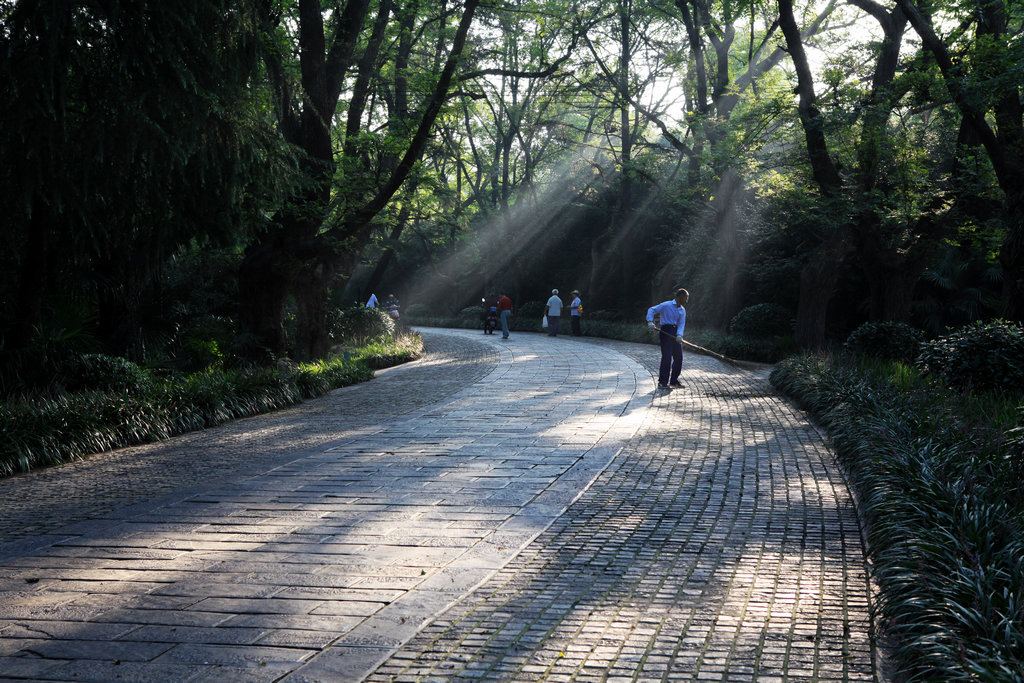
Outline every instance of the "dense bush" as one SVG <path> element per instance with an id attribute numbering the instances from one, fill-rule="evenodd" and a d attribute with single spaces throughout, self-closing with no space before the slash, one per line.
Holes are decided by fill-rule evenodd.
<path id="1" fill-rule="evenodd" d="M 740 310 L 732 319 L 729 326 L 730 335 L 747 339 L 770 339 L 776 337 L 787 337 L 793 335 L 794 318 L 792 313 L 783 306 L 772 303 L 760 303 Z"/>
<path id="2" fill-rule="evenodd" d="M 177 348 L 173 349 L 174 357 L 174 367 L 183 371 L 199 371 L 224 362 L 225 358 L 225 351 L 229 350 L 234 342 L 235 332 L 233 321 L 226 317 L 209 314 L 192 318 L 189 322 L 189 326 L 183 331 Z"/>
<path id="3" fill-rule="evenodd" d="M 422 338 L 417 335 L 404 335 L 393 341 L 386 342 L 378 341 L 364 346 L 353 356 L 373 369 L 383 369 L 418 359 L 422 355 L 423 349 Z"/>
<path id="4" fill-rule="evenodd" d="M 1024 389 L 1024 327 L 1003 320 L 987 323 L 974 323 L 946 336 L 923 344 L 921 352 L 916 361 L 918 366 L 948 386 L 964 391 L 999 391 L 1011 393 L 1021 393 Z"/>
<path id="5" fill-rule="evenodd" d="M 603 309 L 590 312 L 585 310 L 585 317 L 591 320 L 598 321 L 616 321 L 621 322 L 624 317 L 621 311 Z"/>
<path id="6" fill-rule="evenodd" d="M 585 315 L 582 323 L 584 335 L 640 343 L 658 343 L 657 333 L 650 331 L 645 324 L 630 323 L 601 319 L 591 319 Z"/>
<path id="7" fill-rule="evenodd" d="M 880 588 L 876 598 L 877 629 L 894 654 L 900 680 L 987 681 L 1018 680 L 1024 665 L 1024 503 L 1019 463 L 1014 458 L 1015 443 L 1003 435 L 1019 428 L 1021 413 L 987 397 L 963 396 L 937 388 L 903 363 L 835 364 L 823 359 L 793 358 L 774 367 L 771 381 L 810 411 L 826 427 L 849 474 L 865 521 L 873 575 Z"/>
<path id="8" fill-rule="evenodd" d="M 426 304 L 415 303 L 406 307 L 402 317 L 414 318 L 421 317 L 428 317 L 433 314 L 430 309 Z"/>
<path id="9" fill-rule="evenodd" d="M 77 354 L 71 356 L 62 363 L 59 371 L 58 380 L 66 391 L 77 392 L 92 390 L 111 392 L 140 393 L 149 387 L 152 381 L 148 372 L 134 363 L 123 358 L 97 354 Z"/>
<path id="10" fill-rule="evenodd" d="M 868 322 L 861 325 L 851 333 L 845 342 L 843 348 L 850 353 L 873 356 L 881 359 L 902 361 L 909 363 L 914 361 L 918 354 L 924 338 L 923 332 L 904 323 L 887 321 L 883 322 Z"/>
<path id="11" fill-rule="evenodd" d="M 459 327 L 466 328 L 480 327 L 482 323 L 485 311 L 483 303 L 476 305 L 466 307 L 459 311 L 456 317 Z"/>
<path id="12" fill-rule="evenodd" d="M 393 335 L 395 331 L 395 321 L 381 308 L 368 308 L 364 306 L 354 306 L 333 311 L 328 322 L 331 337 L 335 344 L 343 344 L 349 346 L 361 346 L 383 336 Z"/>
<path id="13" fill-rule="evenodd" d="M 8 349 L 0 342 L 0 396 L 44 394 L 52 390 L 61 366 L 66 359 L 82 354 L 97 352 L 101 346 L 94 334 L 94 321 L 87 319 L 77 306 L 69 304 L 61 309 L 61 319 L 34 328 L 34 336 L 31 345 L 20 349 Z"/>
<path id="14" fill-rule="evenodd" d="M 522 304 L 518 309 L 514 309 L 515 316 L 522 320 L 534 320 L 538 325 L 544 313 L 546 302 L 530 301 Z M 533 325 L 533 323 L 528 324 Z"/>

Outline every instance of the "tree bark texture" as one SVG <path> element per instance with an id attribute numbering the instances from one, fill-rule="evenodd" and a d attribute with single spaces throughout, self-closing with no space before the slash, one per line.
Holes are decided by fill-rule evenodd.
<path id="1" fill-rule="evenodd" d="M 797 315 L 796 336 L 798 342 L 812 350 L 825 346 L 827 309 L 842 267 L 852 250 L 848 223 L 840 216 L 840 223 L 818 248 L 812 252 L 801 272 L 800 293 Z M 823 120 L 817 107 L 812 75 L 800 33 L 795 21 L 792 0 L 778 0 L 781 28 L 798 77 L 799 113 L 814 178 L 822 195 L 827 199 L 836 198 L 842 190 L 842 180 L 829 152 L 823 129 Z"/>

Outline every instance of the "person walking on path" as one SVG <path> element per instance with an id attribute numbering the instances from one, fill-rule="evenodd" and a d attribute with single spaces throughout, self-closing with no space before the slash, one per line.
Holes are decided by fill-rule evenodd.
<path id="1" fill-rule="evenodd" d="M 545 307 L 545 313 L 548 323 L 548 335 L 553 337 L 557 336 L 559 325 L 561 309 L 563 305 L 562 301 L 558 296 L 558 289 L 553 289 L 552 294 Z"/>
<path id="2" fill-rule="evenodd" d="M 579 290 L 573 290 L 572 295 L 574 297 L 570 305 L 572 336 L 578 337 L 582 336 L 581 328 L 582 304 Z"/>
<path id="3" fill-rule="evenodd" d="M 503 339 L 509 339 L 509 319 L 511 315 L 512 304 L 511 300 L 507 296 L 506 292 L 502 291 L 498 300 L 497 305 L 501 322 L 502 334 Z"/>
<path id="4" fill-rule="evenodd" d="M 648 309 L 646 318 L 649 328 L 658 331 L 661 351 L 658 386 L 664 390 L 683 386 L 679 381 L 682 362 L 682 336 L 684 331 L 686 312 L 684 307 L 688 300 L 689 294 L 687 290 L 681 288 L 676 291 L 673 299 L 655 305 Z M 654 317 L 658 318 L 657 324 Z"/>

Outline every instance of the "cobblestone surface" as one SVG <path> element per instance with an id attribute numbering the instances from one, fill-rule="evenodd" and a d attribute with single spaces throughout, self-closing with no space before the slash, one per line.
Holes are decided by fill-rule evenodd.
<path id="1" fill-rule="evenodd" d="M 821 434 L 772 390 L 764 374 L 727 369 L 716 362 L 688 355 L 682 379 L 687 388 L 656 397 L 636 437 L 567 512 L 496 576 L 425 629 L 366 680 L 374 682 L 492 680 L 539 681 L 856 681 L 877 680 L 869 637 L 868 592 L 859 527 L 850 495 Z M 648 348 L 600 341 L 643 360 L 654 376 L 657 358 Z"/>
<path id="2" fill-rule="evenodd" d="M 462 331 L 425 330 L 429 353 L 423 362 L 388 371 L 375 380 L 286 411 L 32 475 L 0 481 L 0 680 L 14 680 L 555 681 L 877 681 L 870 647 L 867 581 L 855 511 L 827 442 L 805 417 L 774 394 L 763 373 L 744 373 L 699 356 L 685 355 L 684 389 L 665 394 L 653 390 L 657 348 L 602 340 L 574 340 L 516 333 L 509 342 Z"/>

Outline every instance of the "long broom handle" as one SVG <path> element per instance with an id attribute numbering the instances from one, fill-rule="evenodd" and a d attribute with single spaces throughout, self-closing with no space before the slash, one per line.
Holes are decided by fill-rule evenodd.
<path id="1" fill-rule="evenodd" d="M 690 347 L 700 353 L 714 358 L 720 361 L 743 370 L 748 370 L 743 368 L 740 362 L 701 346 L 692 343 L 682 339 L 679 343 Z M 655 328 L 661 334 L 674 338 L 677 336 L 672 335 L 658 327 Z"/>

